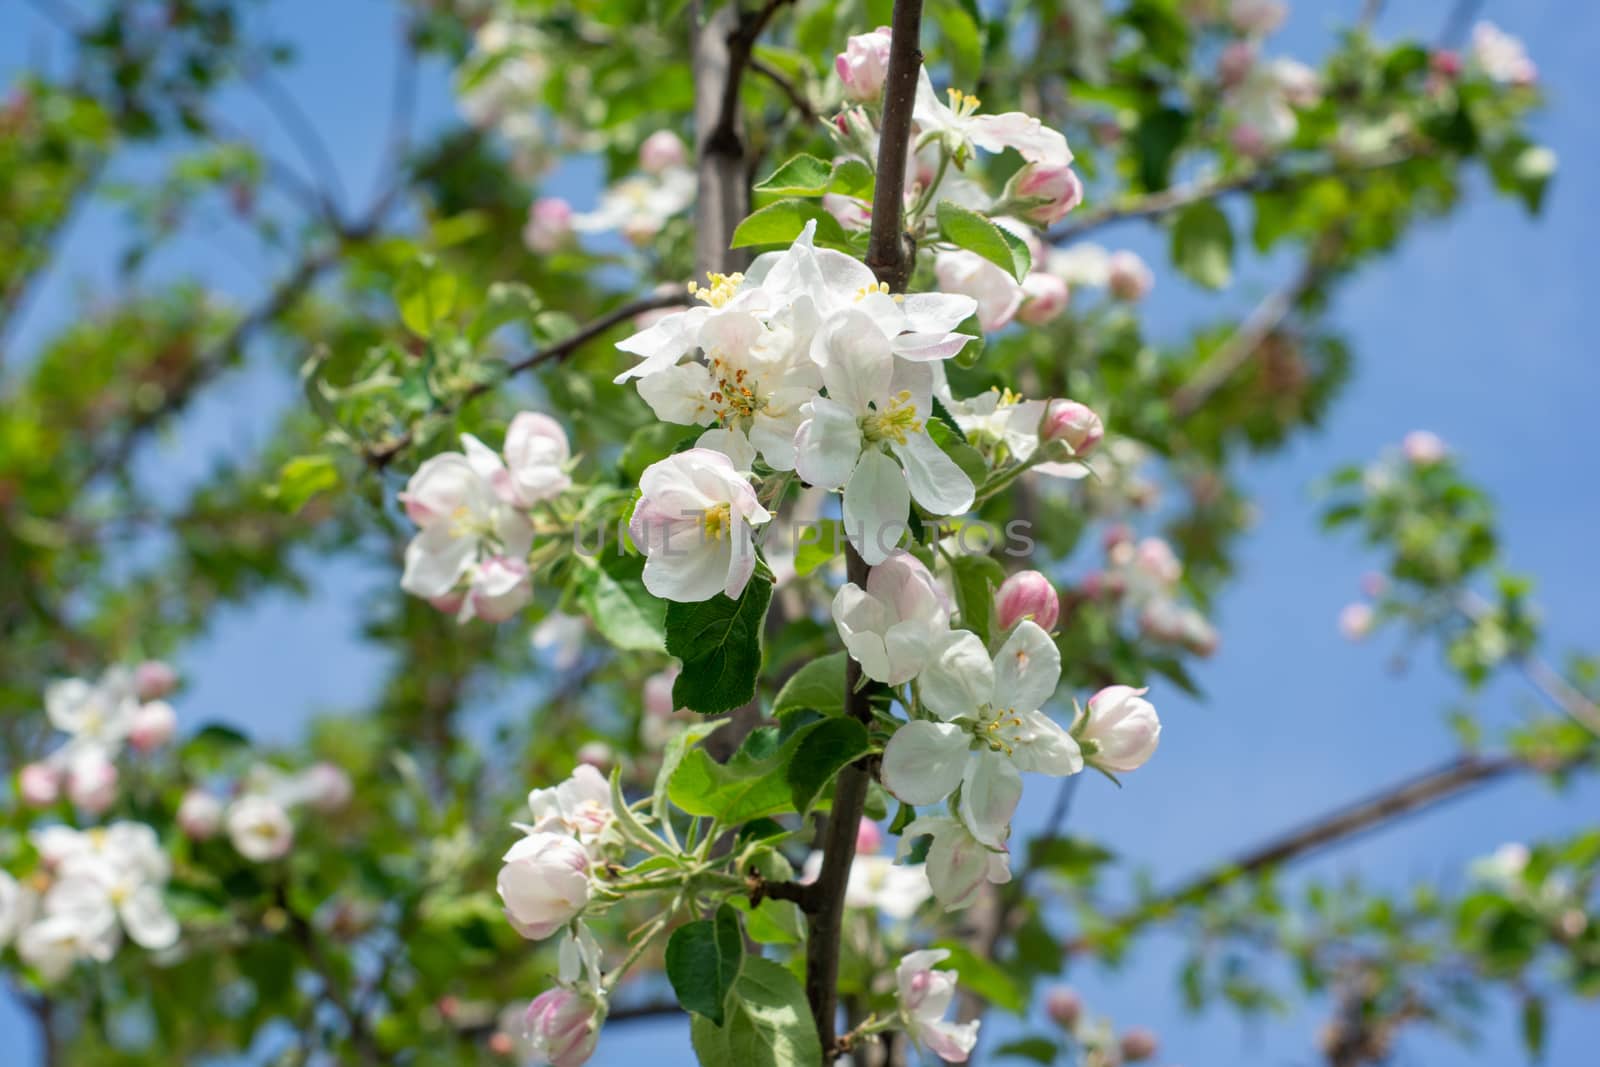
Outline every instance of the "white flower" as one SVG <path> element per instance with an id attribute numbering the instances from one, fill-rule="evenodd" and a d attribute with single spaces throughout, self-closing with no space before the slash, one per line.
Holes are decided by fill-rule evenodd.
<path id="1" fill-rule="evenodd" d="M 267 862 L 278 859 L 287 854 L 295 839 L 293 826 L 283 805 L 273 798 L 260 795 L 248 794 L 239 798 L 229 807 L 226 818 L 226 828 L 234 848 L 244 857 L 254 862 Z"/>
<path id="2" fill-rule="evenodd" d="M 926 420 L 932 413 L 932 373 L 928 365 L 895 358 L 891 345 L 863 311 L 851 309 L 836 315 L 820 329 L 814 353 L 824 357 L 823 376 L 829 395 L 812 402 L 796 437 L 796 470 L 807 482 L 825 489 L 844 489 L 843 511 L 846 535 L 865 561 L 874 566 L 886 560 L 905 530 L 912 498 L 932 515 L 958 515 L 972 506 L 975 492 L 971 480 L 939 447 L 927 433 Z"/>
<path id="3" fill-rule="evenodd" d="M 638 392 L 661 420 L 686 425 L 719 425 L 735 439 L 722 445 L 736 461 L 744 457 L 746 446 L 761 454 L 774 470 L 792 470 L 794 462 L 793 438 L 802 418 L 801 407 L 816 397 L 821 381 L 820 372 L 808 355 L 812 325 L 797 321 L 794 313 L 774 317 L 769 324 L 751 312 L 733 312 L 707 320 L 697 340 L 707 359 L 677 364 L 639 379 Z"/>
<path id="4" fill-rule="evenodd" d="M 164 745 L 172 739 L 176 732 L 177 716 L 170 704 L 161 700 L 153 700 L 138 707 L 129 725 L 128 741 L 139 752 L 149 752 Z"/>
<path id="5" fill-rule="evenodd" d="M 1114 685 L 1102 689 L 1090 698 L 1086 707 L 1078 716 L 1072 731 L 1087 762 L 1108 771 L 1132 771 L 1143 765 L 1157 749 L 1161 728 L 1154 706 L 1142 698 L 1148 689 Z"/>
<path id="6" fill-rule="evenodd" d="M 501 554 L 524 558 L 532 544 L 532 529 L 525 517 L 509 505 L 495 489 L 496 480 L 505 481 L 506 469 L 500 458 L 474 437 L 463 434 L 464 453 L 445 452 L 429 459 L 414 473 L 401 497 L 408 515 L 421 529 L 406 548 L 402 588 L 411 594 L 428 600 L 449 595 L 483 555 Z"/>
<path id="7" fill-rule="evenodd" d="M 457 617 L 463 622 L 476 618 L 492 623 L 505 622 L 513 617 L 531 601 L 533 592 L 530 570 L 522 559 L 494 554 L 474 565 L 469 572 L 467 595 L 463 599 Z"/>
<path id="8" fill-rule="evenodd" d="M 695 447 L 648 466 L 641 478 L 641 494 L 630 521 L 630 535 L 647 557 L 642 579 L 648 590 L 656 596 L 682 603 L 708 600 L 721 592 L 734 599 L 741 595 L 754 569 L 756 556 L 751 527 L 769 522 L 771 515 L 762 507 L 752 486 L 723 453 Z"/>
<path id="9" fill-rule="evenodd" d="M 512 846 L 503 858 L 503 866 L 497 878 L 497 891 L 503 902 L 505 914 L 512 925 L 523 937 L 533 940 L 543 940 L 582 913 L 588 904 L 590 889 L 589 875 L 590 859 L 582 845 L 572 837 L 545 832 L 530 833 Z"/>
<path id="10" fill-rule="evenodd" d="M 580 923 L 576 937 L 570 933 L 563 940 L 558 957 L 558 986 L 532 1000 L 523 1018 L 523 1034 L 527 1052 L 535 1063 L 549 1064 L 553 1067 L 578 1067 L 592 1056 L 608 1007 L 602 976 L 601 952 L 598 944 L 586 926 Z"/>
<path id="11" fill-rule="evenodd" d="M 1238 125 L 1252 131 L 1267 146 L 1279 146 L 1293 139 L 1299 127 L 1294 108 L 1314 106 L 1320 94 L 1317 76 L 1314 70 L 1294 60 L 1282 58 L 1255 64 L 1239 84 L 1225 95 L 1225 103 L 1233 110 Z"/>
<path id="12" fill-rule="evenodd" d="M 96 815 L 105 813 L 115 802 L 119 776 L 116 766 L 108 759 L 104 750 L 96 747 L 81 748 L 70 746 L 59 751 L 70 754 L 66 775 L 67 791 L 73 804 L 86 813 Z"/>
<path id="13" fill-rule="evenodd" d="M 554 787 L 532 790 L 527 799 L 534 820 L 531 826 L 519 827 L 529 832 L 565 832 L 574 835 L 592 851 L 615 821 L 608 781 L 596 768 L 587 764 L 580 764 L 567 780 Z"/>
<path id="14" fill-rule="evenodd" d="M 31 918 L 36 901 L 33 893 L 22 885 L 7 872 L 0 870 L 0 949 L 9 943 Z"/>
<path id="15" fill-rule="evenodd" d="M 904 828 L 900 841 L 899 858 L 904 858 L 910 851 L 915 840 L 925 835 L 931 838 L 926 860 L 926 874 L 934 895 L 947 910 L 963 909 L 974 903 L 984 883 L 1003 884 L 1010 881 L 1009 853 L 1003 849 L 994 849 L 978 841 L 960 821 L 945 815 L 924 815 L 915 819 Z"/>
<path id="16" fill-rule="evenodd" d="M 921 905 L 934 894 L 928 874 L 922 865 L 898 865 L 885 856 L 856 854 L 846 881 L 845 903 L 848 908 L 880 912 L 892 919 L 902 921 L 910 919 Z M 801 884 L 810 884 L 819 878 L 824 857 L 821 852 L 812 852 L 807 857 L 801 872 Z"/>
<path id="17" fill-rule="evenodd" d="M 222 823 L 223 809 L 219 800 L 209 793 L 193 788 L 185 794 L 176 813 L 176 820 L 183 833 L 192 840 L 203 841 L 215 836 Z"/>
<path id="18" fill-rule="evenodd" d="M 1537 80 L 1537 68 L 1529 56 L 1522 41 L 1487 21 L 1479 21 L 1472 29 L 1472 56 L 1491 79 L 1504 84 L 1529 85 Z"/>
<path id="19" fill-rule="evenodd" d="M 548 416 L 538 412 L 522 411 L 512 419 L 507 429 L 504 447 L 505 467 L 504 477 L 496 486 L 508 503 L 528 507 L 556 496 L 572 484 L 566 468 L 571 458 L 568 439 L 560 424 Z"/>
<path id="20" fill-rule="evenodd" d="M 103 895 L 88 882 L 60 883 L 51 891 L 51 909 L 21 930 L 16 942 L 16 949 L 23 962 L 39 971 L 46 981 L 56 981 L 63 977 L 77 961 L 87 959 L 105 962 L 111 959 L 120 941 L 120 931 L 114 911 L 105 907 Z"/>
<path id="21" fill-rule="evenodd" d="M 1007 271 L 985 258 L 965 249 L 939 252 L 935 259 L 935 272 L 941 288 L 968 295 L 976 302 L 980 326 L 987 332 L 997 331 L 1010 323 L 1022 305 L 1024 294 L 1023 288 Z"/>
<path id="22" fill-rule="evenodd" d="M 301 800 L 316 812 L 325 814 L 339 811 L 351 801 L 354 790 L 350 777 L 344 769 L 330 762 L 320 761 L 306 768 L 298 777 L 298 787 Z"/>
<path id="23" fill-rule="evenodd" d="M 689 207 L 696 195 L 697 184 L 694 172 L 686 167 L 668 167 L 659 173 L 630 175 L 605 190 L 596 211 L 574 215 L 573 228 L 582 232 L 618 231 L 632 243 L 643 244 L 654 238 L 668 221 Z"/>
<path id="24" fill-rule="evenodd" d="M 132 673 L 122 668 L 114 668 L 105 672 L 98 684 L 75 678 L 53 683 L 44 690 L 47 716 L 56 729 L 71 736 L 70 741 L 51 758 L 68 765 L 80 756 L 95 755 L 109 761 L 120 752 L 129 735 L 140 706 Z"/>
<path id="25" fill-rule="evenodd" d="M 996 849 L 1003 845 L 1023 788 L 1019 772 L 1026 771 L 1061 777 L 1080 772 L 1084 764 L 1078 745 L 1060 725 L 1038 710 L 1053 696 L 1060 674 L 1060 654 L 1044 630 L 1031 621 L 1021 622 L 992 661 L 978 636 L 966 631 L 952 631 L 936 648 L 932 660 L 917 679 L 922 702 L 942 721 L 914 720 L 898 728 L 884 751 L 882 778 L 885 787 L 906 804 L 933 804 L 961 788 L 958 816 L 979 841 Z"/>
<path id="26" fill-rule="evenodd" d="M 847 649 L 869 678 L 892 685 L 900 685 L 914 678 L 926 662 L 933 643 L 948 628 L 949 606 L 946 596 L 928 569 L 911 554 L 897 550 L 870 571 L 865 590 L 851 582 L 840 588 L 832 603 L 832 615 Z"/>
<path id="27" fill-rule="evenodd" d="M 1047 128 L 1036 118 L 1021 112 L 987 115 L 975 114 L 981 102 L 975 97 L 953 88 L 948 90 L 949 106 L 940 100 L 924 67 L 920 72 L 913 115 L 920 137 L 939 139 L 960 165 L 969 157 L 974 147 L 995 153 L 1013 147 L 1029 162 L 1062 165 L 1070 164 L 1073 156 L 1063 135 Z"/>
<path id="28" fill-rule="evenodd" d="M 1286 4 L 1280 0 L 1231 0 L 1228 12 L 1229 20 L 1238 32 L 1253 36 L 1264 36 L 1275 32 L 1284 22 L 1288 13 Z"/>
<path id="29" fill-rule="evenodd" d="M 1525 844 L 1511 842 L 1499 846 L 1490 856 L 1474 861 L 1470 869 L 1472 876 L 1477 880 L 1506 892 L 1522 889 L 1524 875 L 1532 854 Z"/>
<path id="30" fill-rule="evenodd" d="M 980 1024 L 977 1020 L 967 1023 L 948 1022 L 944 1018 L 953 1000 L 957 985 L 957 972 L 933 970 L 934 966 L 949 957 L 949 951 L 941 949 L 908 953 L 897 966 L 896 977 L 900 1013 L 908 1037 L 918 1046 L 949 1062 L 965 1062 L 976 1043 Z"/>

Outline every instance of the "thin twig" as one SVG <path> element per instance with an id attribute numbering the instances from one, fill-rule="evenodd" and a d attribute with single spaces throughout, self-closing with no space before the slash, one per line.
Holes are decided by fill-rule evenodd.
<path id="1" fill-rule="evenodd" d="M 807 125 L 815 125 L 822 120 L 798 86 L 780 71 L 753 54 L 748 61 L 750 69 L 766 78 L 782 91 L 801 118 Z"/>

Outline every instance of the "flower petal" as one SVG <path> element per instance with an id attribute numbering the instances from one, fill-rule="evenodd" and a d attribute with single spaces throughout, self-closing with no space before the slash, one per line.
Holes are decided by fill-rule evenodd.
<path id="1" fill-rule="evenodd" d="M 874 449 L 863 454 L 844 491 L 843 510 L 846 535 L 866 563 L 875 565 L 885 561 L 909 528 L 908 521 L 910 498 L 905 476 L 898 464 L 882 452 Z"/>
<path id="2" fill-rule="evenodd" d="M 918 677 L 918 691 L 922 702 L 942 718 L 950 720 L 973 715 L 979 707 L 991 701 L 994 689 L 994 667 L 981 638 L 967 630 L 954 630 L 946 632 L 930 651 L 929 662 Z"/>
<path id="3" fill-rule="evenodd" d="M 895 443 L 891 446 L 904 465 L 906 481 L 915 500 L 930 513 L 938 515 L 958 515 L 970 509 L 974 501 L 975 491 L 970 477 L 925 433 L 907 434 L 905 444 Z"/>
<path id="4" fill-rule="evenodd" d="M 860 432 L 854 413 L 828 398 L 819 398 L 809 404 L 810 414 L 801 424 L 796 434 L 794 465 L 796 471 L 806 483 L 828 489 L 837 489 L 845 485 L 856 468 L 862 448 Z"/>
<path id="5" fill-rule="evenodd" d="M 1020 773 L 1009 757 L 991 750 L 976 750 L 969 755 L 963 778 L 959 813 L 963 822 L 978 841 L 993 848 L 1003 848 L 1010 831 L 1010 824 L 1021 799 L 1023 786 Z"/>
<path id="6" fill-rule="evenodd" d="M 1025 710 L 1035 710 L 1044 706 L 1055 693 L 1060 678 L 1061 664 L 1059 651 L 1047 633 L 1032 620 L 1023 620 L 995 656 L 994 704 L 998 707 Z"/>
<path id="7" fill-rule="evenodd" d="M 881 772 L 882 784 L 896 797 L 910 805 L 931 804 L 944 799 L 960 784 L 967 761 L 968 735 L 956 725 L 916 720 L 901 726 L 890 739 L 885 748 Z"/>

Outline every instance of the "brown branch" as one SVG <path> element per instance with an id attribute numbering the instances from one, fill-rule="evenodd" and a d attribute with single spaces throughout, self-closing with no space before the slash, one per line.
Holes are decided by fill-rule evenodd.
<path id="1" fill-rule="evenodd" d="M 484 395 L 507 378 L 547 363 L 567 358 L 586 344 L 623 322 L 649 311 L 682 306 L 686 300 L 676 293 L 664 294 L 659 293 L 627 303 L 599 316 L 560 341 L 546 346 L 521 359 L 507 364 L 501 374 L 493 381 L 475 383 L 463 393 L 458 401 L 443 406 L 431 414 L 448 416 L 457 413 L 468 403 Z M 413 442 L 415 433 L 408 429 L 382 446 L 366 453 L 367 462 L 380 469 L 384 467 Z"/>
<path id="2" fill-rule="evenodd" d="M 1512 755 L 1464 756 L 1391 785 L 1353 803 L 1347 804 L 1237 855 L 1233 860 L 1212 868 L 1108 921 L 1109 930 L 1126 933 L 1245 877 L 1264 872 L 1320 852 L 1390 823 L 1437 807 L 1485 785 L 1527 771 L 1550 773 L 1570 769 L 1594 760 L 1594 748 L 1575 756 L 1550 761 Z M 1080 937 L 1065 944 L 1069 953 L 1085 953 L 1096 944 L 1093 937 Z"/>
<path id="3" fill-rule="evenodd" d="M 752 54 L 748 62 L 750 69 L 770 81 L 784 94 L 803 121 L 809 125 L 815 125 L 822 120 L 799 87 L 779 70 Z"/>
<path id="4" fill-rule="evenodd" d="M 885 85 L 872 221 L 866 263 L 893 292 L 904 292 L 914 263 L 914 248 L 904 226 L 904 179 L 908 158 L 915 96 L 923 58 L 919 47 L 922 11 L 922 0 L 895 0 L 891 25 L 891 50 Z"/>

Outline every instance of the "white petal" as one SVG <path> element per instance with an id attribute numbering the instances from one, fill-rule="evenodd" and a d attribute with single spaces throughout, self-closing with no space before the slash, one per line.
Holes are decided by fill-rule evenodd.
<path id="1" fill-rule="evenodd" d="M 991 701 L 995 685 L 994 667 L 980 637 L 967 630 L 954 630 L 947 633 L 931 651 L 930 661 L 918 677 L 918 691 L 923 704 L 947 720 L 973 715 L 980 706 Z"/>
<path id="2" fill-rule="evenodd" d="M 871 565 L 883 562 L 909 530 L 908 520 L 910 497 L 905 476 L 898 464 L 882 452 L 874 449 L 863 454 L 845 489 L 843 511 L 846 535 L 864 561 Z"/>
<path id="3" fill-rule="evenodd" d="M 1021 730 L 1013 734 L 1017 739 L 1013 746 L 1012 759 L 1019 771 L 1065 777 L 1080 772 L 1083 768 L 1083 759 L 1078 744 L 1063 727 L 1040 711 L 1018 711 L 1015 715 L 1025 723 Z"/>
<path id="4" fill-rule="evenodd" d="M 476 538 L 454 536 L 447 526 L 433 525 L 418 533 L 407 546 L 401 588 L 412 595 L 428 599 L 442 596 L 450 592 L 465 573 L 476 556 L 478 546 Z"/>
<path id="5" fill-rule="evenodd" d="M 1031 620 L 1023 620 L 995 656 L 994 702 L 997 707 L 1025 710 L 1035 710 L 1044 706 L 1055 693 L 1060 678 L 1061 664 L 1059 651 L 1046 632 Z"/>
<path id="6" fill-rule="evenodd" d="M 708 398 L 712 388 L 711 374 L 705 365 L 697 362 L 688 362 L 671 366 L 647 376 L 640 377 L 637 383 L 637 391 L 661 421 L 682 425 L 706 425 L 716 419 Z"/>
<path id="7" fill-rule="evenodd" d="M 171 947 L 178 940 L 179 924 L 167 909 L 159 891 L 154 886 L 145 885 L 134 891 L 118 906 L 121 920 L 131 940 L 147 949 L 159 950 Z"/>
<path id="8" fill-rule="evenodd" d="M 723 591 L 728 579 L 733 554 L 730 538 L 712 541 L 706 535 L 703 527 L 693 523 L 678 523 L 671 527 L 657 550 L 651 552 L 646 561 L 642 577 L 648 591 L 658 597 L 683 603 L 699 602 L 710 599 Z"/>
<path id="9" fill-rule="evenodd" d="M 979 841 L 994 848 L 1003 847 L 1009 834 L 1010 824 L 1022 796 L 1023 787 L 1020 773 L 1007 756 L 988 750 L 979 750 L 971 753 L 964 773 L 959 813 L 964 824 Z"/>
<path id="10" fill-rule="evenodd" d="M 958 515 L 970 509 L 974 501 L 975 490 L 971 478 L 925 433 L 907 434 L 906 444 L 891 444 L 892 449 L 904 464 L 906 481 L 915 500 L 930 513 L 937 515 Z"/>
<path id="11" fill-rule="evenodd" d="M 866 414 L 869 404 L 882 401 L 889 393 L 890 380 L 894 370 L 894 359 L 889 341 L 865 313 L 852 308 L 831 318 L 820 329 L 813 344 L 813 358 L 821 365 L 823 379 L 831 399 L 858 414 Z"/>
<path id="12" fill-rule="evenodd" d="M 756 450 L 747 436 L 741 431 L 717 427 L 705 431 L 696 441 L 696 447 L 707 449 L 726 455 L 739 471 L 748 471 L 752 469 L 756 456 Z"/>
<path id="13" fill-rule="evenodd" d="M 810 404 L 810 416 L 802 422 L 796 434 L 794 467 L 797 473 L 807 483 L 827 489 L 838 489 L 845 485 L 857 466 L 862 446 L 859 427 L 854 413 L 827 398 L 819 398 Z"/>
<path id="14" fill-rule="evenodd" d="M 968 735 L 956 725 L 919 720 L 907 723 L 898 729 L 885 747 L 881 773 L 882 784 L 901 801 L 915 805 L 936 803 L 950 794 L 961 782 L 967 759 Z"/>

